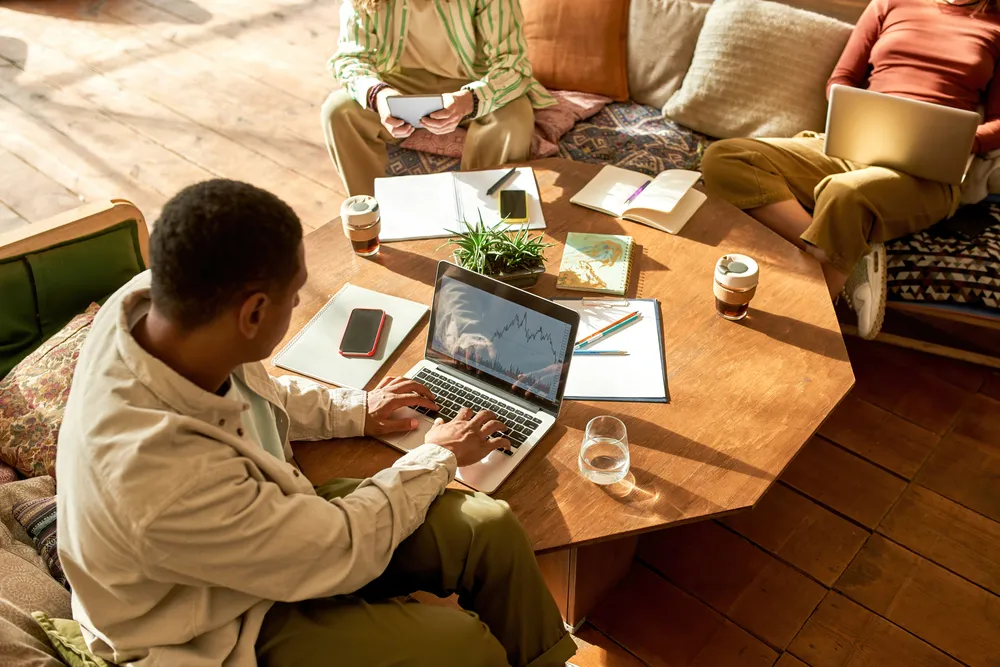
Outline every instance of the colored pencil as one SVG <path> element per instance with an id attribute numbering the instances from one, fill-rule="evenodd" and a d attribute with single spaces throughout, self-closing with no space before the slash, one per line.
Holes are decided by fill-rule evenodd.
<path id="1" fill-rule="evenodd" d="M 602 337 L 606 333 L 619 326 L 630 322 L 641 314 L 638 310 L 631 313 L 583 338 L 574 345 L 577 347 L 584 346 Z"/>
<path id="2" fill-rule="evenodd" d="M 603 356 L 626 356 L 630 354 L 626 351 L 620 350 L 609 350 L 605 351 L 589 350 L 574 350 L 573 355 L 580 355 Z"/>
<path id="3" fill-rule="evenodd" d="M 633 201 L 651 184 L 652 180 L 648 180 L 643 184 L 629 197 L 625 200 L 625 204 L 629 204 Z"/>

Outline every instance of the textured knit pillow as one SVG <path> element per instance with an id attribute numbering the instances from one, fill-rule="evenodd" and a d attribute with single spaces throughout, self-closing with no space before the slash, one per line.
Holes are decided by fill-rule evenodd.
<path id="1" fill-rule="evenodd" d="M 520 0 L 524 18 L 522 25 L 534 77 L 548 89 L 596 93 L 622 102 L 628 98 L 628 79 L 626 65 L 626 41 L 628 25 L 629 0 Z"/>
<path id="2" fill-rule="evenodd" d="M 12 466 L 28 477 L 55 474 L 56 442 L 79 353 L 99 308 L 98 304 L 92 304 L 85 312 L 75 317 L 60 331 L 25 358 L 0 381 L 0 461 Z"/>
<path id="3" fill-rule="evenodd" d="M 631 3 L 627 45 L 629 91 L 633 100 L 642 104 L 662 108 L 673 93 L 679 89 L 693 58 L 698 37 L 710 5 L 706 2 L 693 2 L 689 0 L 636 0 Z"/>
<path id="4" fill-rule="evenodd" d="M 57 519 L 56 496 L 45 498 L 35 499 L 16 504 L 13 508 L 13 516 L 21 524 L 32 539 L 36 550 L 42 557 L 50 574 L 62 585 L 66 588 L 70 588 L 59 558 L 57 546 Z"/>
<path id="5" fill-rule="evenodd" d="M 811 12 L 764 0 L 717 0 L 708 11 L 690 67 L 681 87 L 667 102 L 663 114 L 677 122 L 708 135 L 722 138 L 755 136 L 790 137 L 803 130 L 823 129 L 826 108 L 825 85 L 853 29 L 849 24 Z"/>

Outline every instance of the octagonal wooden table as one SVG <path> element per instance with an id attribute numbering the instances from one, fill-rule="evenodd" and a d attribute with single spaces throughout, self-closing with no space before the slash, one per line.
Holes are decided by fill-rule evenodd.
<path id="1" fill-rule="evenodd" d="M 547 225 L 545 239 L 557 245 L 547 251 L 548 268 L 534 292 L 546 297 L 581 297 L 581 293 L 556 290 L 555 283 L 566 234 L 570 231 L 632 235 L 639 247 L 627 296 L 660 299 L 670 404 L 567 401 L 555 427 L 494 495 L 509 503 L 529 534 L 546 576 L 569 625 L 580 622 L 588 609 L 628 570 L 637 534 L 752 507 L 853 385 L 854 378 L 835 314 L 817 262 L 727 203 L 710 198 L 677 236 L 571 205 L 568 200 L 601 169 L 595 165 L 552 159 L 532 162 L 540 188 Z M 437 262 L 450 254 L 439 239 L 385 244 L 374 260 L 356 257 L 336 220 L 309 234 L 305 239 L 309 277 L 288 333 L 291 338 L 345 282 L 430 304 Z M 628 425 L 632 471 L 624 483 L 609 487 L 596 486 L 578 474 L 577 459 L 586 422 L 602 413 L 617 416 Z M 333 477 L 363 477 L 391 464 L 400 454 L 374 439 L 362 438 L 320 443 L 296 443 L 297 462 L 315 484 Z M 754 256 L 760 265 L 760 284 L 747 318 L 737 324 L 717 317 L 711 288 L 716 259 L 732 251 Z M 401 375 L 422 357 L 427 328 L 426 318 L 373 380 L 373 385 L 385 374 Z M 330 341 L 330 354 L 336 354 L 336 341 Z"/>

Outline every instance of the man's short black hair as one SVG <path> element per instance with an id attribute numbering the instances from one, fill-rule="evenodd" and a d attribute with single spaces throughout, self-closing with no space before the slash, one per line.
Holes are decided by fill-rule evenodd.
<path id="1" fill-rule="evenodd" d="M 230 180 L 217 179 L 199 183 L 183 189 L 166 203 L 150 237 L 150 263 L 152 271 L 152 298 L 156 307 L 178 325 L 190 329 L 205 324 L 255 291 L 274 293 L 287 287 L 299 270 L 298 250 L 302 240 L 302 225 L 291 207 L 271 193 L 246 183 Z"/>

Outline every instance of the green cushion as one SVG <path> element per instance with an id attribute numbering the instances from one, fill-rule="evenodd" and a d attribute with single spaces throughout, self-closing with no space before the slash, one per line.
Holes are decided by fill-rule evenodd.
<path id="1" fill-rule="evenodd" d="M 0 302 L 0 378 L 39 345 L 61 329 L 70 319 L 84 310 L 92 302 L 101 302 L 146 267 L 141 257 L 136 220 L 129 220 L 89 236 L 76 239 L 19 257 L 11 258 L 0 262 L 0 292 L 4 297 Z"/>
<path id="2" fill-rule="evenodd" d="M 32 288 L 28 264 L 23 258 L 0 264 L 0 295 L 4 295 L 0 302 L 0 377 L 4 376 L 18 361 L 41 343 L 43 339 L 38 321 L 34 292 Z"/>
<path id="3" fill-rule="evenodd" d="M 31 615 L 45 632 L 50 642 L 64 662 L 71 667 L 112 667 L 110 663 L 92 654 L 85 641 L 78 622 L 73 620 L 61 619 L 50 619 L 46 613 L 36 611 Z"/>

